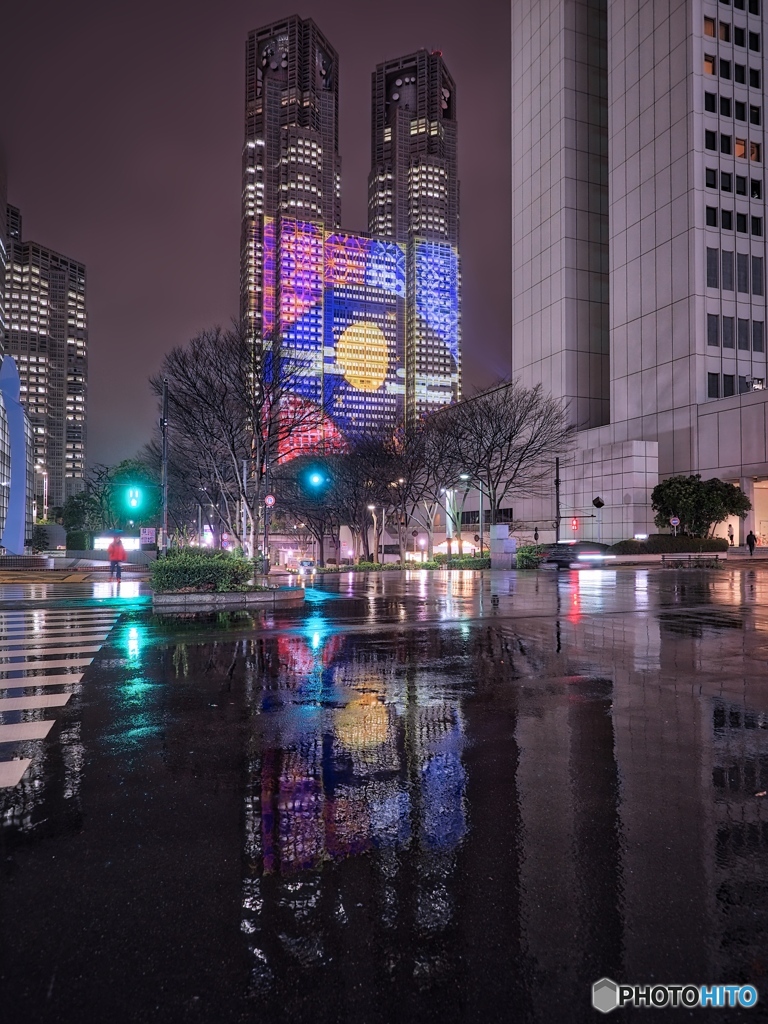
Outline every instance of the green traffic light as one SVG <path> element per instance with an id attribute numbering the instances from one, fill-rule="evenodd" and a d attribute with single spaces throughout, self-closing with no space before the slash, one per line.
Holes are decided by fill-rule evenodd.
<path id="1" fill-rule="evenodd" d="M 136 487 L 129 487 L 127 494 L 127 502 L 129 507 L 133 509 L 138 508 L 141 503 L 142 494 L 140 489 Z"/>

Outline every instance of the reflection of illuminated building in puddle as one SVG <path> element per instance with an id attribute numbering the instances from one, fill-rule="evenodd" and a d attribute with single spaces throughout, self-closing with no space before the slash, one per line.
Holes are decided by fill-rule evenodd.
<path id="1" fill-rule="evenodd" d="M 140 585 L 138 581 L 116 581 L 114 582 L 97 582 L 93 584 L 93 597 L 98 599 L 115 598 L 128 599 L 138 597 L 140 592 Z"/>

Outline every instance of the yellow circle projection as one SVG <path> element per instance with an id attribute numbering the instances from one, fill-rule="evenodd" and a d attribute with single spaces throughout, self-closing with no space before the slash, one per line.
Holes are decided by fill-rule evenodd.
<path id="1" fill-rule="evenodd" d="M 376 391 L 385 381 L 389 364 L 387 340 L 380 328 L 372 322 L 361 321 L 353 324 L 346 328 L 339 339 L 336 349 L 336 357 L 348 383 L 357 389 L 368 392 Z"/>

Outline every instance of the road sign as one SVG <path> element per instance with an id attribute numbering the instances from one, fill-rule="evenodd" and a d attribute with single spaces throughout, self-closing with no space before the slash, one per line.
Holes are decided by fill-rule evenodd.
<path id="1" fill-rule="evenodd" d="M 680 521 L 679 517 L 675 516 L 672 516 L 669 521 L 671 526 L 676 527 L 680 525 Z"/>
<path id="2" fill-rule="evenodd" d="M 274 506 L 276 502 L 276 497 L 272 494 L 266 494 L 264 501 L 266 507 L 270 508 Z"/>
<path id="3" fill-rule="evenodd" d="M 156 528 L 140 528 L 140 544 L 145 545 L 156 544 Z"/>

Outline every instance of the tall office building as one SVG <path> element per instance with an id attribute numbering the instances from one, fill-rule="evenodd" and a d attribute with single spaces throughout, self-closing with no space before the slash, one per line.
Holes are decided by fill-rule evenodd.
<path id="1" fill-rule="evenodd" d="M 380 119 L 393 117 L 399 143 L 394 164 L 385 124 L 381 128 L 381 157 L 392 169 L 371 171 L 373 189 L 390 174 L 402 186 L 403 204 L 398 199 L 380 223 L 372 219 L 369 235 L 341 231 L 341 190 L 338 145 L 338 56 L 314 23 L 294 16 L 250 33 L 246 43 L 246 85 L 241 254 L 241 313 L 259 353 L 278 349 L 283 365 L 291 368 L 294 407 L 317 410 L 317 420 L 303 432 L 298 449 L 365 435 L 456 400 L 460 386 L 460 332 L 455 100 L 453 83 L 439 55 L 424 51 L 384 66 L 374 74 L 374 149 Z M 375 96 L 378 78 L 393 88 L 379 103 Z M 393 98 L 399 76 L 409 78 L 401 97 Z"/>
<path id="2" fill-rule="evenodd" d="M 404 353 L 406 386 L 405 413 L 409 421 L 459 398 L 461 386 L 460 332 L 459 199 L 457 148 L 456 87 L 440 52 L 421 51 L 378 65 L 372 77 L 371 171 L 369 177 L 369 232 L 395 241 L 406 249 L 408 307 L 404 333 Z"/>
<path id="3" fill-rule="evenodd" d="M 21 398 L 31 422 L 34 445 L 35 491 L 39 515 L 48 507 L 63 504 L 67 497 L 83 489 L 86 455 L 87 345 L 86 280 L 84 265 L 36 243 L 23 241 L 21 213 L 16 207 L 7 206 L 7 264 L 5 277 L 6 325 L 6 352 L 14 356 L 21 380 Z"/>
<path id="4" fill-rule="evenodd" d="M 5 278 L 7 262 L 7 170 L 2 147 L 0 147 L 0 358 L 4 352 L 6 324 L 5 313 Z"/>
<path id="5" fill-rule="evenodd" d="M 696 472 L 740 483 L 756 509 L 741 526 L 768 537 L 768 450 L 765 279 L 765 19 L 762 0 L 684 0 L 662 4 L 647 0 L 512 0 L 513 95 L 513 367 L 527 385 L 537 383 L 568 400 L 572 421 L 581 429 L 571 499 L 577 514 L 601 488 L 609 493 L 607 519 L 615 535 L 651 528 L 650 491 L 658 476 Z"/>

